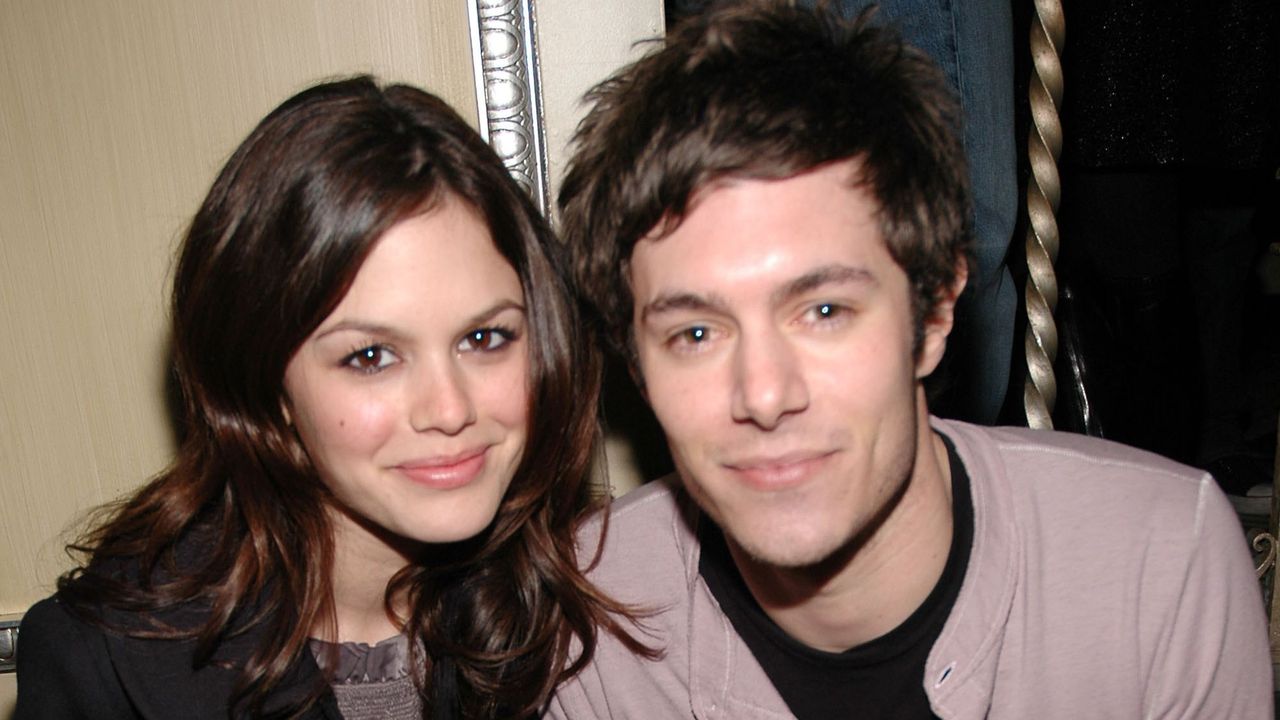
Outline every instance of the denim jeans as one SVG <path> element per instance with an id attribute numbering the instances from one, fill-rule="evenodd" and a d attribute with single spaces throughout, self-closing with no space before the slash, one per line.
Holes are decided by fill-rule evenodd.
<path id="1" fill-rule="evenodd" d="M 1004 402 L 1009 379 L 1017 299 L 1016 289 L 1006 261 L 1017 213 L 1016 160 L 1013 99 L 1013 47 L 1011 6 L 1007 0 L 879 0 L 878 21 L 896 26 L 906 41 L 925 51 L 941 66 L 958 94 L 964 115 L 963 141 L 967 155 L 974 202 L 975 259 L 950 338 L 950 388 L 945 394 L 941 413 L 985 424 L 994 424 Z M 839 0 L 832 5 L 851 17 L 870 4 L 871 0 Z"/>

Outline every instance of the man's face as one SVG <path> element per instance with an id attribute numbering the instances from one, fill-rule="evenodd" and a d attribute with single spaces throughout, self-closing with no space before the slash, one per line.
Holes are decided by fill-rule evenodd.
<path id="1" fill-rule="evenodd" d="M 760 562 L 782 567 L 803 567 L 825 559 L 862 532 L 892 502 L 911 474 L 928 423 L 918 381 L 934 368 L 942 352 L 949 323 L 929 323 L 918 357 L 914 352 L 909 280 L 889 254 L 879 232 L 874 199 L 851 183 L 857 165 L 843 161 L 783 180 L 734 180 L 705 189 L 676 231 L 665 237 L 642 239 L 633 250 L 629 273 L 635 299 L 634 328 L 638 360 L 649 400 L 667 436 L 674 462 L 692 496 L 738 546 Z"/>

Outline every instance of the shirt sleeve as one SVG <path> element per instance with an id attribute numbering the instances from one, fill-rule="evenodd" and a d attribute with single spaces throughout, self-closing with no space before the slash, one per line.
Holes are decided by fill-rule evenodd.
<path id="1" fill-rule="evenodd" d="M 53 720 L 108 717 L 119 718 L 137 717 L 115 676 L 107 651 L 104 632 L 72 616 L 56 598 L 49 598 L 34 605 L 24 616 L 19 630 L 17 654 L 17 673 L 18 695 L 13 720 Z"/>
<path id="2" fill-rule="evenodd" d="M 1159 654 L 1145 704 L 1148 718 L 1248 718 L 1273 719 L 1273 683 L 1267 624 L 1260 590 L 1240 522 L 1229 503 L 1212 478 L 1206 475 L 1200 485 L 1195 527 L 1196 542 L 1191 554 L 1181 593 L 1173 607 L 1167 633 Z"/>
<path id="3" fill-rule="evenodd" d="M 603 684 L 600 680 L 598 667 L 594 661 L 586 666 L 579 674 L 559 686 L 550 700 L 543 717 L 552 720 L 602 720 L 613 717 L 607 702 Z"/>

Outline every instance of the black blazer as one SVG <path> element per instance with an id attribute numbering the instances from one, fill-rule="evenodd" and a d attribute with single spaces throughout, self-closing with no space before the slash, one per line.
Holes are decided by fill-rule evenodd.
<path id="1" fill-rule="evenodd" d="M 229 717 L 228 702 L 239 669 L 220 667 L 218 661 L 229 661 L 238 666 L 259 640 L 252 629 L 223 643 L 214 654 L 215 663 L 194 667 L 194 641 L 139 639 L 118 634 L 77 619 L 55 595 L 34 605 L 23 618 L 19 633 L 17 661 L 18 696 L 14 720 L 81 718 L 181 718 L 225 720 Z M 278 709 L 302 698 L 322 679 L 312 654 L 304 651 L 295 661 L 286 678 L 267 701 L 266 710 Z M 327 691 L 303 718 L 342 720 L 332 693 Z M 198 610 L 178 610 L 179 622 L 199 619 Z"/>

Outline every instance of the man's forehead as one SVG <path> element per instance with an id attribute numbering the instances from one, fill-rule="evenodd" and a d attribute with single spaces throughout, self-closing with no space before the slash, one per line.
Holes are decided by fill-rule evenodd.
<path id="1" fill-rule="evenodd" d="M 859 291 L 877 287 L 896 270 L 866 198 L 845 195 L 845 188 L 833 184 L 830 172 L 826 177 L 807 178 L 780 189 L 776 203 L 770 182 L 753 182 L 726 196 L 709 195 L 703 209 L 692 212 L 678 228 L 660 237 L 648 237 L 638 242 L 628 267 L 627 279 L 634 297 L 637 319 L 674 310 L 723 309 L 743 303 L 777 305 L 819 289 Z M 738 188 L 736 184 L 721 187 L 727 190 Z"/>
<path id="2" fill-rule="evenodd" d="M 880 279 L 874 271 L 865 267 L 832 263 L 815 267 L 793 276 L 783 278 L 775 285 L 758 294 L 772 306 L 779 306 L 812 292 L 837 287 L 855 287 L 874 288 L 880 285 Z M 643 323 L 647 318 L 673 312 L 710 310 L 727 313 L 734 302 L 717 292 L 702 293 L 695 291 L 658 289 L 652 296 L 641 299 L 637 311 L 637 320 Z"/>
<path id="3" fill-rule="evenodd" d="M 768 172 L 762 169 L 754 169 L 716 174 L 695 187 L 688 195 L 679 212 L 669 206 L 657 222 L 638 238 L 631 250 L 632 257 L 640 242 L 661 240 L 678 230 L 685 220 L 703 204 L 709 196 L 751 182 L 777 184 L 806 174 L 828 171 L 845 174 L 844 179 L 850 192 L 868 193 L 866 198 L 871 200 L 878 214 L 879 202 L 870 194 L 865 181 L 864 164 L 861 156 L 836 160 L 790 172 Z M 624 271 L 629 269 L 624 265 Z"/>

